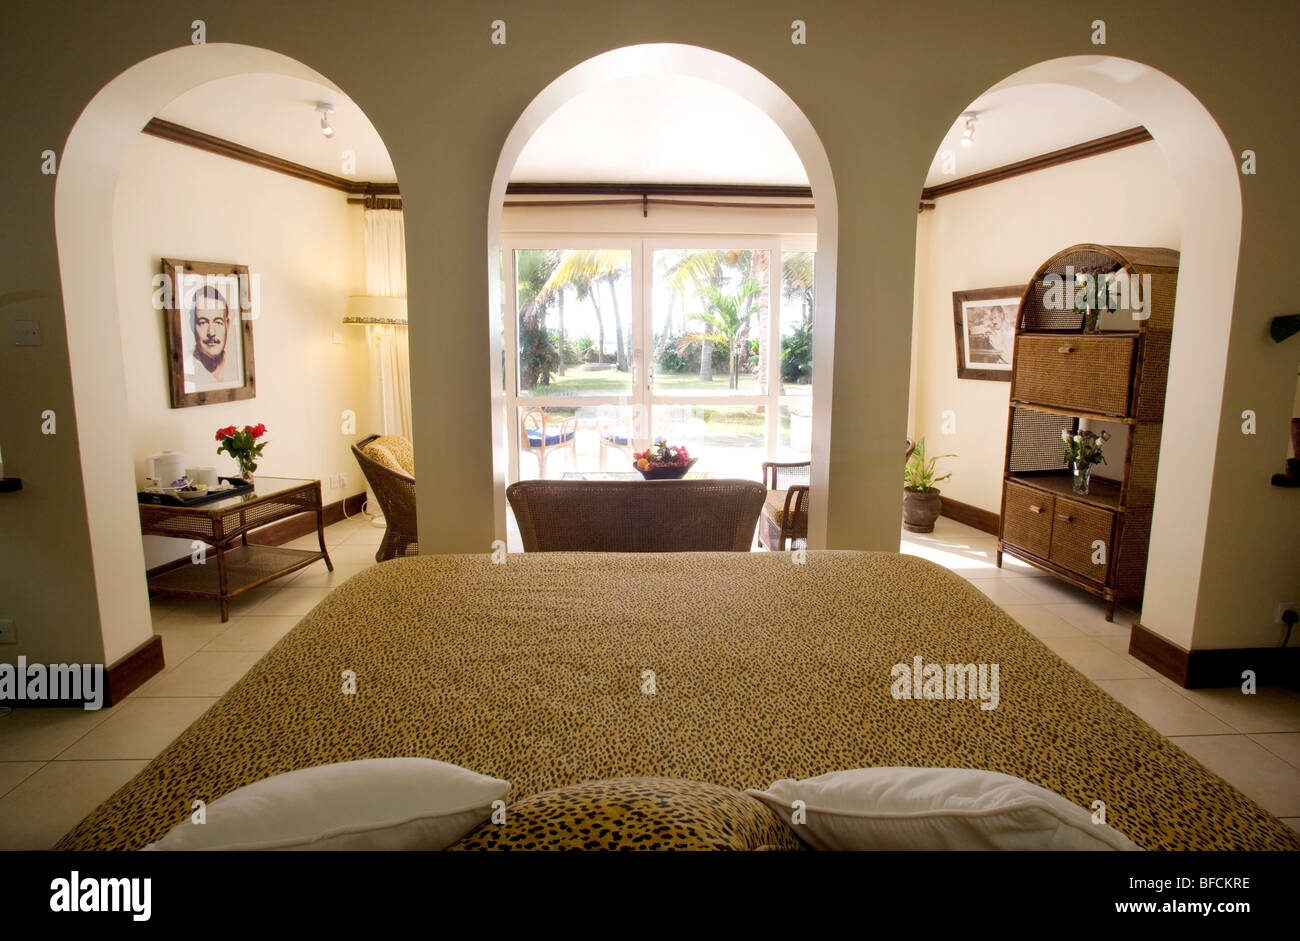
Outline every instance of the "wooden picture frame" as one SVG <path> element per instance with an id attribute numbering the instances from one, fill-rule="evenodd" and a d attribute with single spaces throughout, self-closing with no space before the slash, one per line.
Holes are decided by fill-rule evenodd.
<path id="1" fill-rule="evenodd" d="M 172 409 L 255 398 L 255 383 L 253 321 L 256 316 L 257 285 L 247 265 L 162 259 L 162 297 L 166 323 L 170 401 Z"/>
<path id="2" fill-rule="evenodd" d="M 1000 287 L 953 292 L 953 306 L 958 378 L 1010 382 L 1012 374 L 1012 357 L 1014 349 L 1015 329 L 1025 284 Z"/>

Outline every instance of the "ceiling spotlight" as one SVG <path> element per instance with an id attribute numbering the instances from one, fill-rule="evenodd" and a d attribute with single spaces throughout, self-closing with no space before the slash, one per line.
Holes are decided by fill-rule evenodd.
<path id="1" fill-rule="evenodd" d="M 965 124 L 961 140 L 961 145 L 968 148 L 974 144 L 975 124 L 977 117 L 976 112 L 966 112 L 962 114 L 961 118 L 965 119 Z"/>
<path id="2" fill-rule="evenodd" d="M 329 123 L 330 116 L 334 110 L 334 106 L 326 102 L 318 102 L 316 105 L 316 110 L 321 113 L 321 129 L 322 133 L 327 139 L 333 137 L 335 133 L 335 129 Z"/>

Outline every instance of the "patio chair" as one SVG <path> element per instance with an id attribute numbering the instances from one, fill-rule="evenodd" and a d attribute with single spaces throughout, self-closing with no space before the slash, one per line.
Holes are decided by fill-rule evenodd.
<path id="1" fill-rule="evenodd" d="M 506 494 L 518 524 L 525 551 L 650 552 L 749 551 L 765 492 L 758 482 L 733 479 L 705 480 L 621 481 L 532 480 L 513 483 Z"/>
<path id="2" fill-rule="evenodd" d="M 352 451 L 380 505 L 386 524 L 386 531 L 375 557 L 378 563 L 399 556 L 418 553 L 413 449 L 408 439 L 395 435 L 371 435 L 352 445 Z"/>
<path id="3" fill-rule="evenodd" d="M 625 470 L 631 467 L 633 450 L 633 416 L 630 410 L 621 410 L 622 414 L 615 417 L 600 417 L 597 425 L 600 444 L 599 467 L 601 471 L 607 470 L 608 451 L 614 451 L 619 457 L 620 463 L 616 469 Z"/>
<path id="4" fill-rule="evenodd" d="M 799 462 L 762 462 L 763 481 L 767 489 L 759 522 L 758 535 L 759 544 L 771 551 L 785 551 L 794 539 L 806 539 L 808 531 L 808 504 L 811 461 Z"/>
<path id="5" fill-rule="evenodd" d="M 576 470 L 577 463 L 576 442 L 577 428 L 577 417 L 571 417 L 557 421 L 549 418 L 544 408 L 531 408 L 522 413 L 520 421 L 521 443 L 521 453 L 528 452 L 535 454 L 538 462 L 540 478 L 546 479 L 546 461 L 548 453 L 566 447 L 569 451 L 572 464 Z"/>
<path id="6" fill-rule="evenodd" d="M 759 544 L 772 551 L 783 551 L 796 539 L 807 539 L 808 525 L 808 500 L 811 462 L 764 462 L 762 466 L 765 485 L 769 488 L 765 499 L 759 527 Z M 904 461 L 908 459 L 915 449 L 915 443 L 908 437 L 905 441 Z"/>

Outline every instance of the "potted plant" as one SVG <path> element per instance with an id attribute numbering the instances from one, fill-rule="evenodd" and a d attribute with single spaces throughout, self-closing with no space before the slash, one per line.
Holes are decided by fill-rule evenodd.
<path id="1" fill-rule="evenodd" d="M 925 438 L 920 438 L 905 465 L 905 480 L 903 504 L 904 527 L 907 531 L 925 533 L 933 531 L 935 522 L 941 512 L 940 491 L 933 485 L 950 477 L 951 473 L 935 478 L 935 466 L 938 459 L 958 456 L 953 454 L 926 456 Z"/>

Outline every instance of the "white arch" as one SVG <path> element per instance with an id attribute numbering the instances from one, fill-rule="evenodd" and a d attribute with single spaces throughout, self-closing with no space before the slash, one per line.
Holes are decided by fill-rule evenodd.
<path id="1" fill-rule="evenodd" d="M 568 101 L 591 88 L 626 76 L 669 74 L 693 76 L 731 89 L 765 112 L 790 140 L 803 164 L 813 192 L 817 230 L 815 281 L 817 288 L 814 346 L 815 406 L 813 422 L 813 486 L 826 493 L 828 485 L 838 229 L 837 199 L 829 159 L 811 122 L 783 90 L 759 71 L 731 56 L 697 46 L 663 43 L 621 47 L 584 61 L 556 78 L 530 102 L 506 137 L 493 178 L 488 210 L 488 277 L 493 312 L 499 310 L 498 271 L 502 209 L 511 172 L 527 141 L 546 119 Z M 492 330 L 492 381 L 496 538 L 504 539 L 505 438 L 503 401 L 498 364 L 501 356 L 500 337 Z M 827 516 L 826 501 L 813 501 L 810 509 L 809 546 L 824 546 Z"/>
<path id="2" fill-rule="evenodd" d="M 135 489 L 132 455 L 121 443 L 127 399 L 113 252 L 113 203 L 119 172 L 141 129 L 172 100 L 202 83 L 240 74 L 267 73 L 295 76 L 338 89 L 327 79 L 300 62 L 269 50 L 234 44 L 217 43 L 182 47 L 145 59 L 112 80 L 87 105 L 70 132 L 60 158 L 55 190 L 55 226 L 84 494 L 105 660 L 110 664 L 149 639 L 152 634 Z"/>
<path id="3" fill-rule="evenodd" d="M 1199 593 L 1188 588 L 1199 585 L 1207 533 L 1214 463 L 1205 459 L 1205 429 L 1218 429 L 1221 413 L 1241 235 L 1242 201 L 1235 157 L 1221 128 L 1195 96 L 1175 79 L 1139 62 L 1107 56 L 1078 56 L 1046 61 L 1015 73 L 989 90 L 1025 85 L 1062 84 L 1088 90 L 1129 111 L 1149 131 L 1164 154 L 1180 197 L 1182 216 L 1180 263 L 1160 456 L 1161 473 L 1154 506 L 1142 623 L 1184 648 L 1191 649 Z"/>

